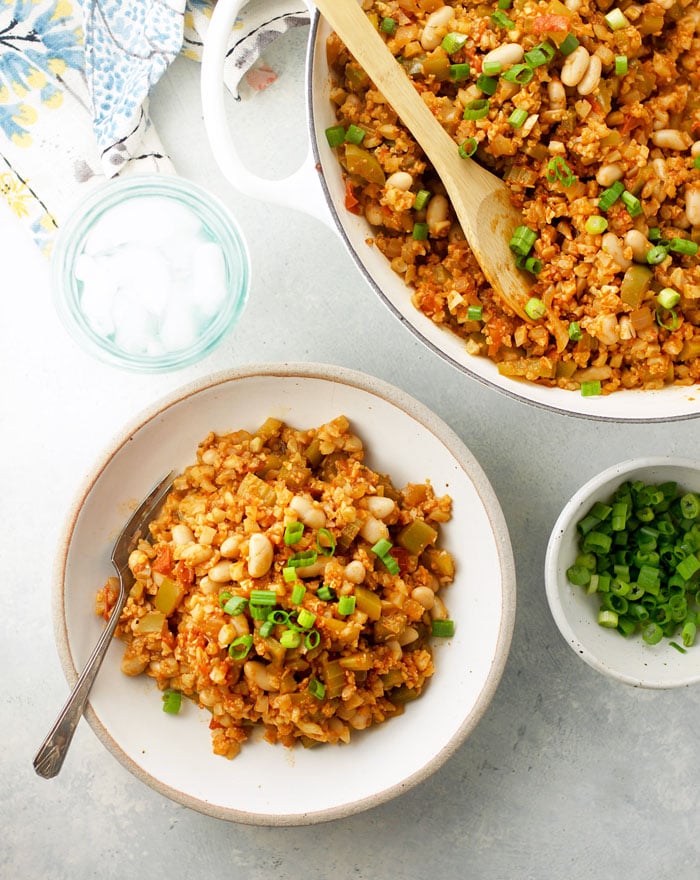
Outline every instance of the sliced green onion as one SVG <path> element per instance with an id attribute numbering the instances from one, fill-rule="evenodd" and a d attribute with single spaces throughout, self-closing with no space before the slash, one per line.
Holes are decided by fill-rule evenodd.
<path id="1" fill-rule="evenodd" d="M 682 496 L 679 502 L 680 511 L 683 518 L 688 520 L 697 519 L 700 517 L 700 497 L 695 493 L 689 492 Z"/>
<path id="2" fill-rule="evenodd" d="M 507 10 L 511 8 L 513 0 L 498 0 L 497 5 L 498 9 Z"/>
<path id="3" fill-rule="evenodd" d="M 646 261 L 651 265 L 657 265 L 663 262 L 668 255 L 667 249 L 665 247 L 658 245 L 654 245 L 646 254 Z"/>
<path id="4" fill-rule="evenodd" d="M 657 295 L 657 301 L 662 308 L 668 310 L 672 309 L 680 300 L 680 293 L 672 288 L 665 287 Z"/>
<path id="5" fill-rule="evenodd" d="M 248 604 L 248 599 L 240 596 L 233 596 L 227 600 L 223 607 L 224 612 L 232 616 L 237 616 L 244 612 Z"/>
<path id="6" fill-rule="evenodd" d="M 624 184 L 620 181 L 615 181 L 611 186 L 603 191 L 599 197 L 598 206 L 601 211 L 608 211 L 621 195 L 624 191 Z"/>
<path id="7" fill-rule="evenodd" d="M 621 9 L 616 8 L 607 13 L 604 17 L 611 30 L 615 31 L 627 27 L 630 23 L 624 14 Z"/>
<path id="8" fill-rule="evenodd" d="M 287 629 L 280 635 L 279 641 L 281 646 L 287 649 L 293 649 L 298 647 L 301 643 L 301 637 L 299 633 L 291 629 Z"/>
<path id="9" fill-rule="evenodd" d="M 248 612 L 253 620 L 266 620 L 270 612 L 270 605 L 260 605 L 250 602 L 248 608 Z"/>
<path id="10" fill-rule="evenodd" d="M 166 689 L 162 695 L 162 711 L 168 714 L 178 714 L 181 708 L 182 696 L 180 692 L 172 689 Z"/>
<path id="11" fill-rule="evenodd" d="M 483 73 L 489 76 L 496 76 L 501 73 L 502 69 L 502 64 L 498 61 L 484 61 L 482 67 Z"/>
<path id="12" fill-rule="evenodd" d="M 317 561 L 318 555 L 316 551 L 312 550 L 308 550 L 295 553 L 287 560 L 287 566 L 294 568 L 302 568 L 312 565 Z"/>
<path id="13" fill-rule="evenodd" d="M 228 600 L 232 598 L 232 594 L 227 591 L 223 591 L 219 596 L 219 604 L 222 609 Z"/>
<path id="14" fill-rule="evenodd" d="M 490 107 L 488 99 L 477 99 L 469 102 L 465 107 L 463 115 L 463 118 L 467 120 L 477 120 L 488 115 Z"/>
<path id="15" fill-rule="evenodd" d="M 525 313 L 533 320 L 538 320 L 545 316 L 546 312 L 546 308 L 544 302 L 540 299 L 536 297 L 531 297 L 525 305 L 524 308 Z"/>
<path id="16" fill-rule="evenodd" d="M 336 548 L 336 540 L 332 533 L 326 528 L 320 528 L 317 533 L 316 546 L 321 554 L 325 556 L 333 556 Z"/>
<path id="17" fill-rule="evenodd" d="M 467 321 L 481 321 L 483 318 L 483 306 L 479 305 L 469 305 L 467 311 Z"/>
<path id="18" fill-rule="evenodd" d="M 612 610 L 604 609 L 599 612 L 597 620 L 599 625 L 603 627 L 615 629 L 618 625 L 619 619 L 618 613 Z"/>
<path id="19" fill-rule="evenodd" d="M 277 593 L 273 590 L 269 590 L 253 589 L 250 594 L 250 603 L 259 606 L 274 606 L 277 602 Z"/>
<path id="20" fill-rule="evenodd" d="M 345 134 L 345 141 L 355 145 L 360 145 L 366 135 L 366 131 L 355 124 L 351 124 L 348 128 Z"/>
<path id="21" fill-rule="evenodd" d="M 507 16 L 503 10 L 497 9 L 491 16 L 492 23 L 502 28 L 511 29 L 515 27 L 515 23 Z"/>
<path id="22" fill-rule="evenodd" d="M 419 190 L 416 194 L 413 206 L 415 210 L 420 211 L 424 209 L 427 205 L 430 200 L 431 196 L 430 192 L 426 190 Z"/>
<path id="23" fill-rule="evenodd" d="M 666 315 L 662 314 L 663 310 L 659 309 L 656 313 L 656 321 L 659 326 L 671 332 L 676 330 L 679 325 L 679 318 L 674 310 L 666 310 Z"/>
<path id="24" fill-rule="evenodd" d="M 343 616 L 351 615 L 355 610 L 356 598 L 354 595 L 345 595 L 340 597 L 338 604 L 338 613 Z"/>
<path id="25" fill-rule="evenodd" d="M 585 397 L 592 396 L 598 396 L 602 393 L 602 389 L 600 380 L 590 380 L 581 382 L 580 389 L 581 395 Z"/>
<path id="26" fill-rule="evenodd" d="M 455 630 L 455 625 L 453 620 L 449 619 L 443 619 L 439 620 L 437 619 L 432 621 L 431 633 L 434 637 L 447 638 L 454 636 Z"/>
<path id="27" fill-rule="evenodd" d="M 696 169 L 700 169 L 700 155 L 694 157 L 693 162 L 693 167 Z"/>
<path id="28" fill-rule="evenodd" d="M 471 69 L 469 63 L 463 62 L 465 63 L 459 63 L 451 64 L 449 71 L 450 79 L 454 82 L 459 82 L 468 79 L 471 73 Z"/>
<path id="29" fill-rule="evenodd" d="M 453 54 L 461 49 L 467 41 L 467 35 L 456 32 L 450 32 L 446 34 L 441 43 L 441 48 L 449 55 Z"/>
<path id="30" fill-rule="evenodd" d="M 381 21 L 379 27 L 381 32 L 390 36 L 393 35 L 396 30 L 397 22 L 394 18 L 390 17 L 384 17 Z"/>
<path id="31" fill-rule="evenodd" d="M 568 328 L 568 335 L 571 340 L 576 342 L 582 340 L 583 334 L 579 322 L 570 322 Z"/>
<path id="32" fill-rule="evenodd" d="M 691 647 L 694 643 L 697 630 L 697 627 L 695 622 L 691 620 L 684 622 L 681 633 L 682 640 L 685 647 Z"/>
<path id="33" fill-rule="evenodd" d="M 530 228 L 524 225 L 519 225 L 514 231 L 509 243 L 510 249 L 519 256 L 527 256 L 532 248 L 537 238 L 537 233 Z"/>
<path id="34" fill-rule="evenodd" d="M 669 241 L 668 249 L 673 252 L 688 255 L 695 255 L 700 248 L 700 245 L 693 241 L 688 239 L 674 238 Z"/>
<path id="35" fill-rule="evenodd" d="M 571 54 L 580 44 L 579 40 L 571 33 L 568 33 L 562 42 L 559 46 L 559 51 L 566 56 Z"/>
<path id="36" fill-rule="evenodd" d="M 330 127 L 325 130 L 325 134 L 329 145 L 331 148 L 335 148 L 343 144 L 345 141 L 346 132 L 344 127 L 340 125 L 336 125 Z"/>
<path id="37" fill-rule="evenodd" d="M 283 538 L 286 545 L 292 545 L 298 542 L 303 535 L 304 527 L 303 523 L 297 521 L 291 522 L 286 525 Z"/>
<path id="38" fill-rule="evenodd" d="M 268 638 L 272 633 L 274 629 L 275 623 L 271 620 L 265 620 L 260 627 L 259 633 L 262 638 Z"/>
<path id="39" fill-rule="evenodd" d="M 282 569 L 283 579 L 287 582 L 293 582 L 297 579 L 297 575 L 296 568 L 292 566 L 287 566 Z"/>
<path id="40" fill-rule="evenodd" d="M 616 55 L 615 58 L 615 75 L 626 75 L 628 72 L 628 59 L 626 55 Z"/>
<path id="41" fill-rule="evenodd" d="M 661 239 L 661 229 L 658 227 L 650 227 L 647 234 L 648 241 L 656 241 Z"/>
<path id="42" fill-rule="evenodd" d="M 586 232 L 590 234 L 599 234 L 604 233 L 608 226 L 608 222 L 605 218 L 598 215 L 593 215 L 586 219 L 585 228 Z"/>
<path id="43" fill-rule="evenodd" d="M 399 573 L 400 569 L 399 565 L 396 559 L 389 553 L 379 557 L 382 562 L 388 570 L 390 574 L 395 575 Z"/>
<path id="44" fill-rule="evenodd" d="M 523 266 L 524 269 L 534 275 L 538 275 L 542 272 L 543 266 L 542 261 L 534 257 L 529 256 L 525 258 Z"/>
<path id="45" fill-rule="evenodd" d="M 378 541 L 371 547 L 371 551 L 380 557 L 386 555 L 391 549 L 393 545 L 388 539 L 383 538 Z"/>
<path id="46" fill-rule="evenodd" d="M 428 237 L 429 231 L 428 224 L 423 222 L 418 222 L 414 224 L 412 234 L 412 238 L 417 241 L 426 240 Z"/>
<path id="47" fill-rule="evenodd" d="M 228 652 L 230 657 L 235 660 L 240 660 L 245 658 L 251 649 L 253 644 L 253 638 L 251 635 L 247 634 L 238 637 L 232 641 L 228 648 Z"/>
<path id="48" fill-rule="evenodd" d="M 508 123 L 514 128 L 520 128 L 524 124 L 528 117 L 528 112 L 521 108 L 517 108 L 513 110 L 508 119 Z"/>
<path id="49" fill-rule="evenodd" d="M 642 628 L 642 638 L 647 645 L 654 645 L 659 643 L 663 637 L 663 632 L 661 628 L 657 623 L 651 622 Z"/>
<path id="50" fill-rule="evenodd" d="M 635 195 L 624 189 L 620 197 L 627 210 L 631 217 L 640 216 L 643 212 L 643 210 L 641 202 Z"/>
<path id="51" fill-rule="evenodd" d="M 559 180 L 567 188 L 577 179 L 566 162 L 562 157 L 556 156 L 549 160 L 547 164 L 546 173 L 547 181 L 552 182 Z"/>
<path id="52" fill-rule="evenodd" d="M 525 53 L 524 57 L 529 66 L 534 67 L 541 66 L 551 61 L 556 53 L 556 50 L 551 43 L 545 41 L 539 44 L 532 49 Z"/>
<path id="53" fill-rule="evenodd" d="M 319 700 L 323 700 L 325 696 L 325 685 L 317 679 L 312 678 L 309 680 L 308 687 L 309 693 L 317 699 Z"/>
<path id="54" fill-rule="evenodd" d="M 290 599 L 292 603 L 297 605 L 301 603 L 303 599 L 306 592 L 306 587 L 300 583 L 296 583 L 293 588 Z"/>
<path id="55" fill-rule="evenodd" d="M 481 91 L 487 95 L 492 96 L 494 95 L 498 87 L 498 79 L 483 73 L 476 78 L 476 85 Z"/>
<path id="56" fill-rule="evenodd" d="M 320 639 L 321 639 L 319 631 L 313 628 L 306 636 L 304 640 L 304 644 L 307 650 L 311 651 L 315 649 L 320 643 Z"/>
<path id="57" fill-rule="evenodd" d="M 268 614 L 267 620 L 271 622 L 275 625 L 287 625 L 289 622 L 289 613 L 283 609 L 277 608 Z"/>
<path id="58" fill-rule="evenodd" d="M 331 587 L 327 585 L 323 584 L 318 588 L 317 592 L 317 596 L 324 601 L 333 601 L 336 597 L 335 591 Z"/>
<path id="59" fill-rule="evenodd" d="M 310 629 L 316 621 L 316 615 L 311 612 L 307 609 L 301 609 L 297 616 L 297 624 L 303 629 Z"/>
<path id="60" fill-rule="evenodd" d="M 507 81 L 516 83 L 522 85 L 529 83 L 532 79 L 534 75 L 534 71 L 529 65 L 520 63 L 514 65 L 502 74 L 502 78 Z"/>
<path id="61" fill-rule="evenodd" d="M 476 152 L 478 144 L 475 138 L 471 137 L 466 139 L 460 144 L 458 152 L 461 158 L 466 159 L 471 158 Z"/>

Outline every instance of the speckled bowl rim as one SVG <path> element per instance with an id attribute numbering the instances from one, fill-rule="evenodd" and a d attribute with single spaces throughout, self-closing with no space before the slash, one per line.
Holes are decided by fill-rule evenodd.
<path id="1" fill-rule="evenodd" d="M 570 623 L 565 611 L 562 596 L 563 585 L 559 565 L 561 544 L 567 531 L 600 496 L 602 490 L 607 484 L 624 482 L 633 473 L 650 469 L 692 470 L 700 473 L 700 460 L 667 456 L 649 456 L 625 460 L 610 466 L 590 479 L 577 490 L 563 508 L 553 528 L 548 542 L 545 559 L 545 588 L 550 611 L 562 636 L 574 653 L 592 668 L 613 679 L 634 687 L 649 689 L 670 689 L 690 686 L 700 682 L 700 663 L 696 662 L 695 672 L 677 680 L 666 679 L 659 677 L 626 674 L 592 650 Z M 695 647 L 697 653 L 700 660 L 700 647 Z"/>
<path id="2" fill-rule="evenodd" d="M 497 497 L 481 466 L 455 433 L 431 410 L 398 388 L 384 381 L 350 369 L 318 363 L 276 363 L 254 365 L 221 372 L 195 381 L 172 392 L 144 411 L 114 439 L 81 488 L 67 517 L 66 525 L 60 541 L 55 565 L 52 614 L 56 644 L 61 664 L 70 687 L 74 685 L 79 673 L 70 648 L 65 611 L 64 581 L 71 539 L 82 507 L 99 479 L 120 450 L 140 428 L 172 406 L 200 392 L 231 381 L 241 381 L 258 376 L 272 376 L 320 379 L 349 385 L 398 407 L 438 439 L 449 451 L 468 474 L 483 504 L 496 541 L 500 567 L 502 609 L 495 653 L 487 677 L 471 710 L 452 739 L 418 771 L 396 784 L 365 798 L 323 810 L 300 814 L 274 816 L 220 807 L 178 790 L 153 777 L 125 754 L 100 721 L 89 703 L 84 715 L 99 740 L 134 776 L 164 796 L 191 809 L 220 819 L 244 824 L 274 826 L 306 825 L 343 818 L 382 804 L 409 790 L 435 772 L 460 746 L 482 718 L 498 687 L 509 653 L 515 621 L 516 591 L 515 565 L 507 525 Z"/>

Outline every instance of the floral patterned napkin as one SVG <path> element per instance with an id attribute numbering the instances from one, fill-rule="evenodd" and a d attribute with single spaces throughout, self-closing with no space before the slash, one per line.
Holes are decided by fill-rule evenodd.
<path id="1" fill-rule="evenodd" d="M 198 61 L 214 0 L 0 0 L 0 193 L 45 254 L 49 254 L 55 232 L 87 188 L 119 173 L 138 171 L 175 171 L 147 113 L 150 91 L 179 53 Z M 309 20 L 302 0 L 268 0 L 247 6 L 232 33 L 224 80 L 235 97 L 244 75 L 259 89 L 274 79 L 274 73 L 258 63 L 261 51 L 276 36 Z"/>

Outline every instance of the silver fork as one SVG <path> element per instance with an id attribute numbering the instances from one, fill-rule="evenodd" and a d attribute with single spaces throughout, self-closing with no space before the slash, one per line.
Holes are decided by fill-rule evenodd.
<path id="1" fill-rule="evenodd" d="M 160 480 L 134 512 L 118 537 L 111 553 L 111 559 L 119 578 L 119 594 L 106 626 L 93 650 L 57 720 L 40 747 L 32 763 L 36 773 L 45 778 L 53 778 L 59 773 L 76 729 L 88 700 L 89 693 L 111 641 L 133 581 L 128 564 L 129 555 L 144 534 L 149 522 L 157 512 L 172 487 L 175 472 L 171 472 Z"/>

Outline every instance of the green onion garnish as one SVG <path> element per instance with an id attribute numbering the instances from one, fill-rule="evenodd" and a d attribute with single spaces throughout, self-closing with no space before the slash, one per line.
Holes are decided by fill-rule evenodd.
<path id="1" fill-rule="evenodd" d="M 514 128 L 520 128 L 524 124 L 528 117 L 528 113 L 524 109 L 516 108 L 512 112 L 508 118 L 508 123 Z"/>
<path id="2" fill-rule="evenodd" d="M 524 308 L 525 313 L 533 320 L 538 320 L 545 316 L 546 312 L 546 308 L 544 302 L 540 299 L 536 297 L 531 297 L 525 305 Z"/>
<path id="3" fill-rule="evenodd" d="M 322 528 L 317 531 L 316 546 L 320 553 L 325 556 L 333 556 L 336 548 L 336 540 L 332 533 L 326 528 Z"/>
<path id="4" fill-rule="evenodd" d="M 605 218 L 598 215 L 593 215 L 586 219 L 585 228 L 586 232 L 593 235 L 602 233 L 608 228 L 608 222 Z"/>
<path id="5" fill-rule="evenodd" d="M 259 633 L 262 638 L 268 638 L 272 633 L 275 625 L 272 620 L 265 620 L 260 627 Z"/>
<path id="6" fill-rule="evenodd" d="M 336 597 L 335 591 L 329 586 L 324 584 L 318 588 L 317 592 L 317 596 L 324 601 L 333 601 Z"/>
<path id="7" fill-rule="evenodd" d="M 559 51 L 566 56 L 571 54 L 580 44 L 579 40 L 571 33 L 568 33 L 562 42 L 559 46 Z"/>
<path id="8" fill-rule="evenodd" d="M 222 609 L 228 600 L 232 598 L 232 594 L 227 591 L 223 591 L 219 596 L 219 604 Z"/>
<path id="9" fill-rule="evenodd" d="M 419 211 L 424 209 L 427 205 L 430 200 L 431 196 L 430 192 L 426 190 L 419 190 L 416 194 L 413 206 L 415 210 Z"/>
<path id="10" fill-rule="evenodd" d="M 700 169 L 700 155 L 694 157 L 693 162 L 693 167 L 696 169 Z"/>
<path id="11" fill-rule="evenodd" d="M 255 589 L 250 591 L 250 604 L 260 606 L 274 606 L 277 602 L 277 596 L 275 590 L 267 590 Z"/>
<path id="12" fill-rule="evenodd" d="M 325 685 L 317 679 L 313 678 L 309 680 L 308 689 L 312 696 L 319 700 L 323 700 L 325 696 Z"/>
<path id="13" fill-rule="evenodd" d="M 451 32 L 446 34 L 441 43 L 441 48 L 449 55 L 453 54 L 461 49 L 466 42 L 467 38 L 465 34 L 455 32 Z"/>
<path id="14" fill-rule="evenodd" d="M 604 16 L 605 20 L 610 28 L 614 31 L 627 27 L 630 23 L 624 14 L 620 9 L 617 8 L 612 10 Z"/>
<path id="15" fill-rule="evenodd" d="M 431 628 L 431 633 L 434 637 L 447 638 L 454 636 L 455 628 L 454 620 L 449 619 L 444 619 L 440 620 L 433 620 Z"/>
<path id="16" fill-rule="evenodd" d="M 182 701 L 182 696 L 180 692 L 170 689 L 166 689 L 162 695 L 162 711 L 168 714 L 178 714 L 180 710 Z"/>
<path id="17" fill-rule="evenodd" d="M 581 382 L 580 389 L 581 395 L 585 397 L 592 396 L 598 396 L 602 393 L 602 389 L 600 380 L 590 380 Z"/>
<path id="18" fill-rule="evenodd" d="M 382 538 L 371 547 L 371 551 L 380 557 L 384 556 L 389 552 L 393 545 L 388 539 Z"/>
<path id="19" fill-rule="evenodd" d="M 534 75 L 534 71 L 529 65 L 520 63 L 522 64 L 516 64 L 502 74 L 502 78 L 507 81 L 516 83 L 522 85 L 529 83 L 532 79 Z"/>
<path id="20" fill-rule="evenodd" d="M 615 57 L 615 75 L 626 75 L 628 72 L 628 59 L 626 55 L 619 55 Z"/>
<path id="21" fill-rule="evenodd" d="M 483 306 L 479 305 L 469 305 L 467 311 L 467 321 L 481 321 L 483 318 Z"/>
<path id="22" fill-rule="evenodd" d="M 647 234 L 648 241 L 656 241 L 661 239 L 661 229 L 658 227 L 650 227 Z"/>
<path id="23" fill-rule="evenodd" d="M 289 613 L 283 609 L 278 608 L 268 613 L 267 620 L 276 625 L 287 625 L 289 622 Z"/>
<path id="24" fill-rule="evenodd" d="M 493 96 L 496 91 L 498 86 L 498 82 L 497 78 L 481 73 L 476 80 L 476 85 L 485 95 Z"/>
<path id="25" fill-rule="evenodd" d="M 568 329 L 568 333 L 570 340 L 575 341 L 581 341 L 583 334 L 579 322 L 570 322 Z"/>
<path id="26" fill-rule="evenodd" d="M 522 224 L 515 229 L 509 243 L 510 249 L 516 254 L 522 256 L 527 256 L 532 248 L 537 238 L 537 234 L 534 230 Z"/>
<path id="27" fill-rule="evenodd" d="M 548 161 L 546 171 L 546 177 L 549 182 L 552 183 L 558 180 L 566 187 L 570 186 L 577 179 L 566 162 L 562 157 L 556 156 Z"/>
<path id="28" fill-rule="evenodd" d="M 679 238 L 674 238 L 669 241 L 668 249 L 673 252 L 688 255 L 695 255 L 700 248 L 698 244 L 692 240 Z"/>
<path id="29" fill-rule="evenodd" d="M 631 217 L 638 216 L 643 213 L 643 209 L 640 200 L 633 194 L 626 190 L 624 190 L 620 197 L 627 210 Z"/>
<path id="30" fill-rule="evenodd" d="M 455 82 L 463 81 L 469 78 L 471 71 L 469 63 L 459 63 L 451 64 L 449 71 L 450 79 Z"/>
<path id="31" fill-rule="evenodd" d="M 657 295 L 657 301 L 662 308 L 668 310 L 672 309 L 677 305 L 680 300 L 680 293 L 673 288 L 665 287 Z"/>
<path id="32" fill-rule="evenodd" d="M 458 151 L 461 158 L 466 159 L 471 158 L 476 152 L 478 144 L 475 138 L 471 137 L 464 140 L 460 145 Z"/>
<path id="33" fill-rule="evenodd" d="M 237 616 L 244 612 L 248 604 L 248 599 L 240 596 L 233 596 L 227 600 L 223 606 L 223 612 L 232 616 Z"/>
<path id="34" fill-rule="evenodd" d="M 599 197 L 598 206 L 601 211 L 608 211 L 621 195 L 624 191 L 624 185 L 621 181 L 617 181 L 608 188 L 603 191 Z"/>
<path id="35" fill-rule="evenodd" d="M 513 0 L 498 0 L 497 5 L 498 9 L 505 10 L 510 9 L 512 5 Z"/>
<path id="36" fill-rule="evenodd" d="M 320 639 L 321 639 L 319 631 L 313 628 L 306 636 L 304 640 L 304 644 L 307 650 L 311 651 L 315 649 L 320 643 Z"/>
<path id="37" fill-rule="evenodd" d="M 678 327 L 680 322 L 675 310 L 667 310 L 659 309 L 656 313 L 655 318 L 658 325 L 662 328 L 671 332 L 675 331 Z"/>
<path id="38" fill-rule="evenodd" d="M 316 620 L 316 615 L 306 609 L 301 609 L 297 616 L 297 622 L 300 627 L 305 630 L 312 627 Z"/>
<path id="39" fill-rule="evenodd" d="M 417 241 L 426 240 L 428 236 L 429 231 L 428 224 L 423 222 L 419 222 L 414 224 L 412 234 L 412 238 Z"/>
<path id="40" fill-rule="evenodd" d="M 340 125 L 336 125 L 330 127 L 325 130 L 325 134 L 329 145 L 331 148 L 335 148 L 343 144 L 345 141 L 346 132 L 344 127 Z"/>
<path id="41" fill-rule="evenodd" d="M 345 142 L 360 146 L 366 135 L 366 131 L 355 124 L 351 124 L 345 133 Z"/>
<path id="42" fill-rule="evenodd" d="M 279 641 L 281 646 L 287 649 L 293 649 L 298 647 L 301 643 L 301 635 L 297 632 L 288 628 L 280 635 Z"/>
<path id="43" fill-rule="evenodd" d="M 501 73 L 502 69 L 502 64 L 498 61 L 484 61 L 482 67 L 483 73 L 490 77 L 492 76 L 496 76 Z"/>
<path id="44" fill-rule="evenodd" d="M 515 23 L 508 17 L 502 9 L 497 9 L 491 16 L 491 22 L 501 28 L 511 29 L 515 27 Z"/>
<path id="45" fill-rule="evenodd" d="M 315 550 L 307 550 L 294 553 L 287 561 L 287 566 L 294 568 L 303 568 L 312 565 L 317 562 L 318 554 Z"/>
<path id="46" fill-rule="evenodd" d="M 339 598 L 338 605 L 338 613 L 343 616 L 351 615 L 355 610 L 356 598 L 354 595 L 344 595 Z"/>
<path id="47" fill-rule="evenodd" d="M 525 258 L 521 267 L 532 274 L 539 275 L 543 268 L 542 261 L 534 257 L 529 256 Z"/>
<path id="48" fill-rule="evenodd" d="M 669 254 L 666 248 L 660 245 L 654 245 L 646 254 L 646 260 L 649 265 L 657 265 L 663 262 Z"/>
<path id="49" fill-rule="evenodd" d="M 399 573 L 400 569 L 399 565 L 396 559 L 389 553 L 379 557 L 391 575 L 396 575 Z"/>
<path id="50" fill-rule="evenodd" d="M 302 601 L 306 592 L 306 587 L 300 583 L 296 583 L 293 588 L 290 598 L 291 602 L 296 605 L 300 604 Z"/>
<path id="51" fill-rule="evenodd" d="M 525 60 L 530 67 L 534 68 L 545 64 L 552 60 L 556 52 L 555 48 L 548 42 L 542 42 L 524 54 Z"/>
<path id="52" fill-rule="evenodd" d="M 286 525 L 283 539 L 286 545 L 292 545 L 298 542 L 303 535 L 304 527 L 303 523 L 297 521 L 291 522 Z"/>
<path id="53" fill-rule="evenodd" d="M 253 620 L 266 620 L 270 612 L 270 605 L 261 605 L 250 602 L 248 608 L 249 614 Z"/>
<path id="54" fill-rule="evenodd" d="M 235 660 L 240 660 L 245 658 L 251 649 L 253 644 L 253 637 L 250 635 L 242 635 L 232 641 L 228 648 L 228 652 L 230 657 Z"/>
<path id="55" fill-rule="evenodd" d="M 295 568 L 291 566 L 285 566 L 282 570 L 283 577 L 286 582 L 293 583 L 297 578 L 297 573 Z"/>
<path id="56" fill-rule="evenodd" d="M 390 36 L 394 34 L 397 26 L 397 22 L 394 18 L 390 17 L 384 17 L 381 21 L 379 27 L 381 32 Z"/>
<path id="57" fill-rule="evenodd" d="M 467 120 L 476 120 L 487 116 L 490 108 L 490 105 L 488 99 L 477 99 L 469 102 L 465 107 L 463 115 L 463 118 Z"/>

